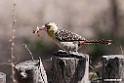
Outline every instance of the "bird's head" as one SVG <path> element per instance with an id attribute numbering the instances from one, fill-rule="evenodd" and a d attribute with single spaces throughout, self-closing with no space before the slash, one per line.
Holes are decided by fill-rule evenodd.
<path id="1" fill-rule="evenodd" d="M 48 32 L 55 32 L 53 33 L 57 32 L 58 28 L 57 24 L 53 23 L 54 22 L 50 22 L 48 23 L 47 23 L 39 28 L 41 30 L 46 30 Z"/>

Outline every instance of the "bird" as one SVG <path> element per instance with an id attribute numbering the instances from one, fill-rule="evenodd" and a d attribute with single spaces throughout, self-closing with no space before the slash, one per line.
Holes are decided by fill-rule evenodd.
<path id="1" fill-rule="evenodd" d="M 33 31 L 35 32 L 33 33 L 38 32 L 42 30 L 45 30 L 50 38 L 63 50 L 68 54 L 70 55 L 70 54 L 74 52 L 78 53 L 78 49 L 85 44 L 90 44 L 94 43 L 101 44 L 105 44 L 110 45 L 112 40 L 88 40 L 82 36 L 78 34 L 62 28 L 59 28 L 57 24 L 53 22 L 49 22 L 44 25 L 40 27 L 37 27 L 37 30 L 39 31 Z M 38 35 L 39 37 L 39 34 Z"/>

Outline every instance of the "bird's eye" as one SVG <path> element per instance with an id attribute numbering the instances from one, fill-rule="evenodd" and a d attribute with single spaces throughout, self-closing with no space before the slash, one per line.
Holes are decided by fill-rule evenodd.
<path id="1" fill-rule="evenodd" d="M 50 29 L 50 26 L 47 26 L 47 29 Z"/>

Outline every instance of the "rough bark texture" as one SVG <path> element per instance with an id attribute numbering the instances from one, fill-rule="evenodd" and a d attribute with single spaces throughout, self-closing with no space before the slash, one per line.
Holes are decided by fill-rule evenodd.
<path id="1" fill-rule="evenodd" d="M 103 56 L 102 59 L 103 64 L 102 62 L 103 65 L 102 76 L 103 79 L 102 80 L 103 83 L 124 83 L 124 55 L 111 55 L 109 56 Z"/>
<path id="2" fill-rule="evenodd" d="M 36 60 L 32 61 L 33 60 L 29 60 L 22 62 L 18 63 L 15 67 L 15 75 L 18 82 L 19 83 L 47 83 L 47 78 L 46 73 L 42 64 L 41 59 L 40 60 Z"/>
<path id="3" fill-rule="evenodd" d="M 88 75 L 89 71 L 89 56 L 86 54 L 80 54 L 76 53 L 69 55 L 68 55 L 64 52 L 57 52 L 53 54 L 54 56 L 52 58 L 52 72 L 53 70 L 52 77 L 53 75 L 52 79 L 52 83 L 89 83 L 89 79 Z"/>
<path id="4" fill-rule="evenodd" d="M 0 83 L 6 83 L 6 74 L 5 74 L 1 72 L 0 73 Z"/>

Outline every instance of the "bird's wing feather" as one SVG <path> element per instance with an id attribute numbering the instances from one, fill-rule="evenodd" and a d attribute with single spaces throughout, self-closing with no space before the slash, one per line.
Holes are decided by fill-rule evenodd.
<path id="1" fill-rule="evenodd" d="M 58 29 L 58 30 L 55 35 L 55 36 L 58 41 L 65 42 L 69 42 L 76 41 L 80 41 L 87 40 L 85 38 L 77 34 L 67 30 L 63 29 Z"/>

